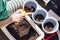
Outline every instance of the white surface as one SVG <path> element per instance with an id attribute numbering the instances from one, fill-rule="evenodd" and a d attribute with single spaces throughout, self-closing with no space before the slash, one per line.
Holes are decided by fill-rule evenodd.
<path id="1" fill-rule="evenodd" d="M 60 31 L 58 30 L 57 32 L 59 39 L 60 40 Z"/>
<path id="2" fill-rule="evenodd" d="M 49 10 L 48 14 L 50 17 L 54 17 L 55 18 L 59 21 L 60 21 L 60 17 L 54 12 L 51 10 Z"/>
<path id="3" fill-rule="evenodd" d="M 51 0 L 42 0 L 46 3 L 47 3 Z"/>

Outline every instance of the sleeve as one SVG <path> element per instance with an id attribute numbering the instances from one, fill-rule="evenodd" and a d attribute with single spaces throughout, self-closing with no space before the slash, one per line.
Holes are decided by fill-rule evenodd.
<path id="1" fill-rule="evenodd" d="M 0 0 L 0 21 L 6 19 L 10 16 L 10 13 L 8 9 L 7 11 L 6 4 L 6 0 Z"/>

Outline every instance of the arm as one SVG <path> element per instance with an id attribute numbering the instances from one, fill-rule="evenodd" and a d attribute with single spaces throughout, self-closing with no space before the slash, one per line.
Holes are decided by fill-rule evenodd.
<path id="1" fill-rule="evenodd" d="M 23 20 L 25 16 L 21 13 L 20 12 L 21 10 L 20 9 L 18 10 L 14 13 L 7 19 L 3 21 L 0 21 L 0 28 L 6 26 L 4 25 L 10 24 L 14 22 L 19 22 L 19 23 L 23 21 L 21 20 Z"/>
<path id="2" fill-rule="evenodd" d="M 11 17 L 3 21 L 0 21 L 0 28 L 3 27 L 8 24 L 12 23 L 12 18 Z"/>

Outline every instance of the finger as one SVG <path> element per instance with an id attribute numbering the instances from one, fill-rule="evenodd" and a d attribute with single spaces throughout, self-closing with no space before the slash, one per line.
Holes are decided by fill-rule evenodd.
<path id="1" fill-rule="evenodd" d="M 22 21 L 19 21 L 19 23 L 22 23 Z"/>
<path id="2" fill-rule="evenodd" d="M 25 16 L 24 17 L 26 16 L 22 13 L 18 14 L 21 16 Z"/>
<path id="3" fill-rule="evenodd" d="M 20 17 L 20 19 L 24 19 L 26 17 Z"/>
<path id="4" fill-rule="evenodd" d="M 25 19 L 20 19 L 20 21 L 23 21 Z"/>
<path id="5" fill-rule="evenodd" d="M 21 17 L 21 19 L 24 19 L 26 17 Z"/>

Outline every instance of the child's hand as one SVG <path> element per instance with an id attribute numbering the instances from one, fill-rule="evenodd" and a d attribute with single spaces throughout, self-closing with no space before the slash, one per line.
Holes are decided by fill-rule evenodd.
<path id="1" fill-rule="evenodd" d="M 12 16 L 12 21 L 15 22 L 22 22 L 24 18 L 24 15 L 23 14 L 19 12 L 19 10 L 15 12 Z M 21 11 L 21 10 L 20 9 L 20 11 Z"/>

